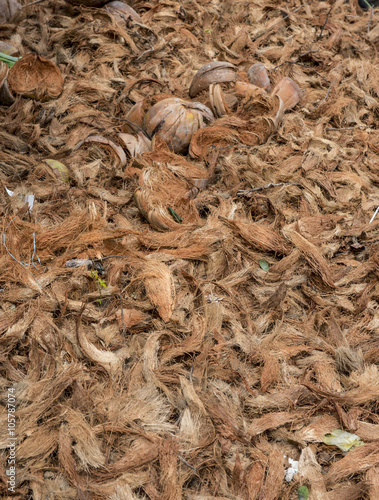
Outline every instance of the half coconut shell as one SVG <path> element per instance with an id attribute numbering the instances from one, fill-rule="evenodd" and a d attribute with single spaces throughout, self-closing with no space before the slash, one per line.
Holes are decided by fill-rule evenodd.
<path id="1" fill-rule="evenodd" d="M 13 67 L 9 70 L 8 78 L 7 78 L 9 89 L 11 93 L 34 99 L 44 101 L 56 98 L 61 94 L 63 90 L 64 80 L 63 75 L 55 64 L 41 56 L 36 54 L 28 54 L 15 63 Z"/>

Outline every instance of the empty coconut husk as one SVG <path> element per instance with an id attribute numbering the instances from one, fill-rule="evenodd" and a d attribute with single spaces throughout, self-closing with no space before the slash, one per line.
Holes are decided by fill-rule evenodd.
<path id="1" fill-rule="evenodd" d="M 44 101 L 56 98 L 61 94 L 63 90 L 64 80 L 63 75 L 55 64 L 41 56 L 36 54 L 28 54 L 15 63 L 9 72 L 7 80 L 9 91 L 13 94 Z"/>

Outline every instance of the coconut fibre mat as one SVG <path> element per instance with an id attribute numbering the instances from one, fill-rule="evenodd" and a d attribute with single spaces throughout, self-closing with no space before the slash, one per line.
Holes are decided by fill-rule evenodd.
<path id="1" fill-rule="evenodd" d="M 55 63 L 65 77 L 61 96 L 43 102 L 23 96 L 0 108 L 0 210 L 2 239 L 0 249 L 1 498 L 34 499 L 266 500 L 306 498 L 306 486 L 311 500 L 379 499 L 379 295 L 378 272 L 379 216 L 372 218 L 379 203 L 379 59 L 379 10 L 362 9 L 357 2 L 230 0 L 137 1 L 131 4 L 141 19 L 121 22 L 103 8 L 91 8 L 47 0 L 19 9 L 11 19 L 0 25 L 0 39 L 10 41 L 22 55 L 33 52 Z M 146 138 L 123 121 L 134 104 L 142 102 L 142 114 L 162 98 L 176 97 L 210 106 L 208 87 L 191 100 L 188 90 L 197 71 L 212 60 L 234 64 L 238 80 L 247 83 L 247 70 L 258 61 L 266 67 L 272 88 L 284 77 L 292 78 L 302 90 L 302 100 L 275 122 L 275 99 L 259 89 L 244 96 L 234 94 L 234 82 L 220 84 L 230 104 L 225 113 L 193 135 L 188 152 L 176 153 L 157 134 L 148 148 L 140 146 Z M 323 443 L 326 435 L 338 429 L 357 435 L 358 445 L 350 449 Z M 46 159 L 58 160 L 67 167 L 69 175 L 46 168 Z M 8 415 L 14 411 L 16 446 L 10 449 Z M 9 466 L 10 453 L 15 456 L 15 473 Z M 14 492 L 9 489 L 9 474 L 15 477 Z M 118 133 L 129 133 L 128 148 Z"/>

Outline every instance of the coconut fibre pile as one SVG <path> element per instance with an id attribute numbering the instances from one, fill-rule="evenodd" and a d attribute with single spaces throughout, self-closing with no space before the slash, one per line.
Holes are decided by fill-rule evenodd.
<path id="1" fill-rule="evenodd" d="M 241 0 L 131 1 L 135 14 L 121 18 L 107 9 L 73 5 L 62 0 L 47 0 L 22 7 L 0 25 L 0 39 L 11 43 L 20 55 L 53 62 L 64 77 L 63 89 L 34 99 L 20 91 L 10 104 L 0 106 L 0 296 L 1 440 L 0 482 L 2 498 L 32 499 L 193 500 L 299 499 L 345 500 L 379 498 L 379 295 L 378 272 L 379 216 L 372 218 L 379 203 L 379 9 L 363 9 L 357 1 Z M 143 119 L 148 110 L 163 99 L 183 99 L 186 103 L 180 119 L 193 120 L 198 110 L 216 115 L 191 130 L 187 145 L 175 147 L 163 134 L 173 109 L 147 134 Z M 255 62 L 264 64 L 271 89 L 290 77 L 301 90 L 301 101 L 284 109 L 278 96 L 249 83 L 249 69 Z M 235 75 L 225 82 L 216 71 L 210 84 L 200 90 L 190 86 L 198 70 L 216 60 Z M 9 490 L 8 414 L 15 398 L 15 493 Z M 326 435 L 338 429 L 357 435 L 358 446 L 344 449 L 324 442 Z M 290 474 L 289 465 L 298 462 L 298 472 Z"/>

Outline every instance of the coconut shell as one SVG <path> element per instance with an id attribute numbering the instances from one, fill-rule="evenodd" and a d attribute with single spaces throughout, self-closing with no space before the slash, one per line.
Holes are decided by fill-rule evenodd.
<path id="1" fill-rule="evenodd" d="M 236 79 L 236 66 L 228 62 L 220 61 L 213 61 L 200 68 L 195 75 L 191 83 L 189 90 L 189 94 L 192 99 L 194 97 L 206 88 L 207 90 L 212 83 L 218 84 L 229 82 L 234 82 Z"/>
<path id="2" fill-rule="evenodd" d="M 21 8 L 21 5 L 18 1 L 14 0 L 0 0 L 0 24 L 5 23 L 11 19 L 17 11 Z"/>
<path id="3" fill-rule="evenodd" d="M 138 13 L 126 3 L 118 1 L 111 1 L 105 6 L 105 10 L 114 16 L 117 22 L 125 23 L 127 20 L 131 19 L 139 23 L 142 23 L 142 20 Z"/>
<path id="4" fill-rule="evenodd" d="M 210 110 L 200 103 L 189 103 L 184 100 L 177 98 L 169 98 L 161 101 L 154 105 L 146 114 L 144 120 L 144 126 L 145 130 L 151 137 L 155 135 L 168 144 L 171 149 L 176 153 L 183 153 L 187 151 L 189 144 L 194 133 L 199 129 L 205 126 L 203 118 L 209 119 L 213 119 L 213 115 Z M 200 104 L 200 108 L 195 105 Z"/>
<path id="5" fill-rule="evenodd" d="M 143 128 L 143 124 L 145 113 L 145 109 L 146 103 L 144 98 L 134 104 L 125 116 L 125 120 L 126 119 L 138 127 Z M 135 133 L 138 129 L 127 123 L 122 127 L 123 132 L 131 133 Z"/>
<path id="6" fill-rule="evenodd" d="M 271 91 L 271 87 L 269 77 L 267 71 L 265 67 L 262 63 L 255 63 L 249 68 L 247 73 L 250 83 L 256 86 L 264 89 L 269 92 Z"/>
<path id="7" fill-rule="evenodd" d="M 272 94 L 280 97 L 284 103 L 284 107 L 285 111 L 289 110 L 296 106 L 300 101 L 302 97 L 302 92 L 298 85 L 292 79 L 288 77 L 284 77 L 276 86 L 273 91 Z"/>
<path id="8" fill-rule="evenodd" d="M 9 89 L 12 93 L 38 100 L 44 101 L 56 98 L 61 94 L 63 90 L 64 80 L 63 75 L 55 64 L 41 56 L 36 54 L 28 54 L 14 64 L 14 66 L 9 70 L 8 79 L 8 83 Z"/>

